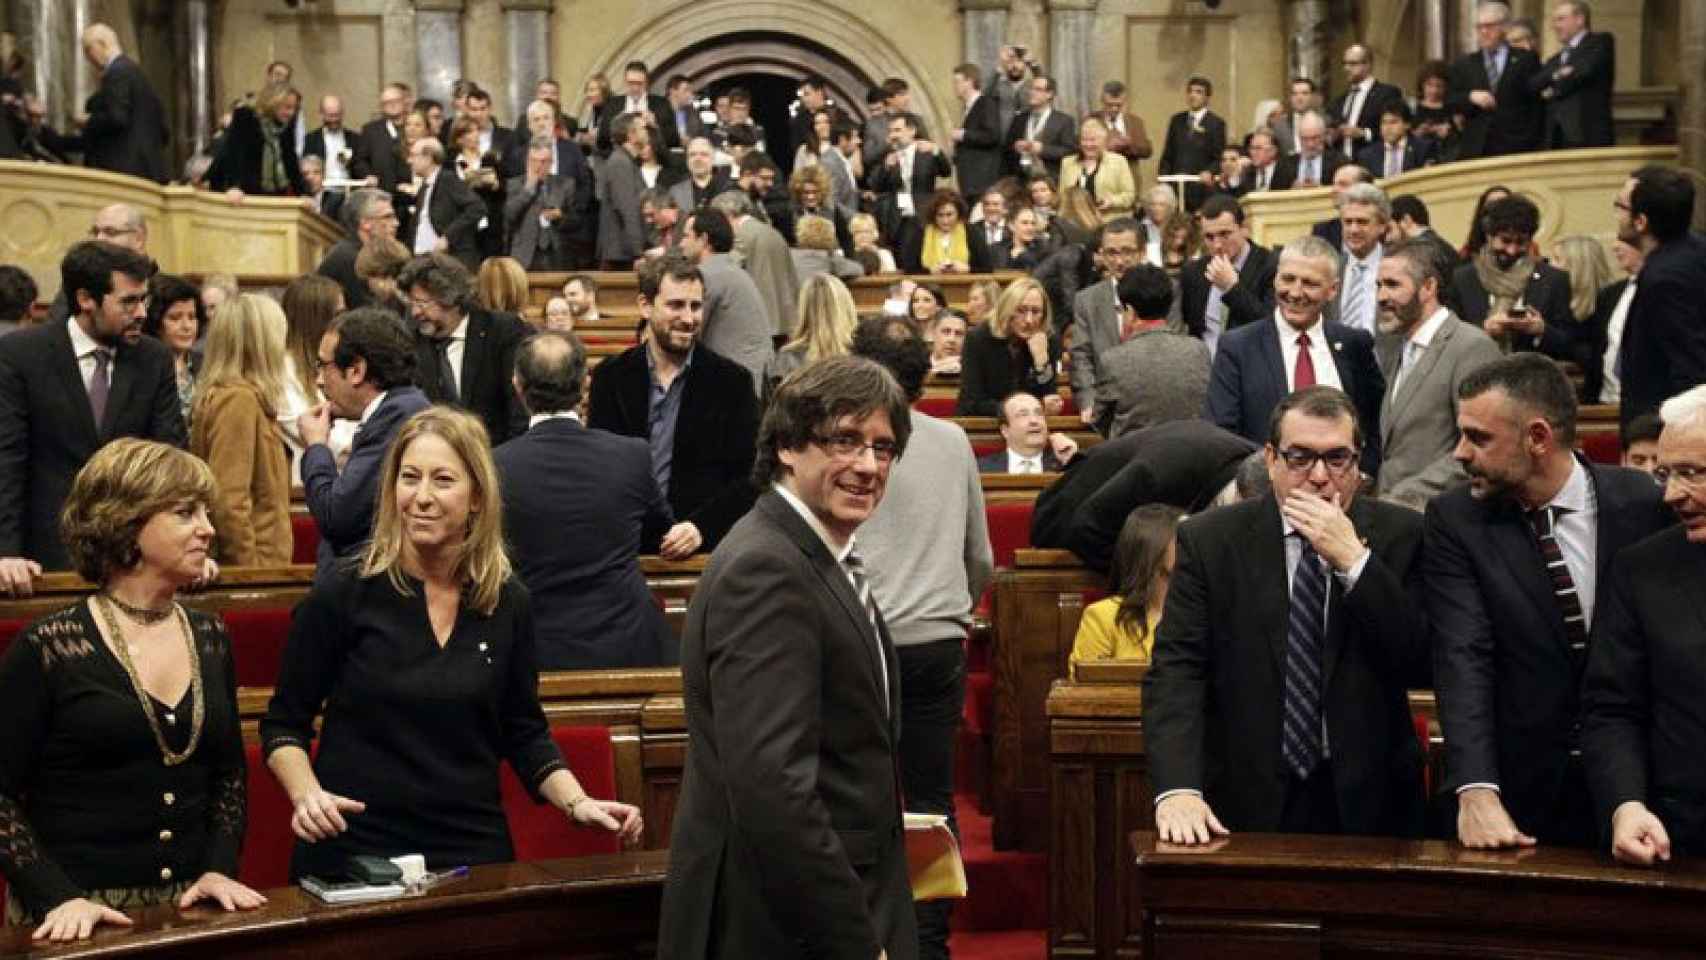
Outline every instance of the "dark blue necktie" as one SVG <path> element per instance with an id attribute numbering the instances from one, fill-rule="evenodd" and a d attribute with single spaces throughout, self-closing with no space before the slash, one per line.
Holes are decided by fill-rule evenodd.
<path id="1" fill-rule="evenodd" d="M 1287 764 L 1300 779 L 1306 779 L 1320 763 L 1324 753 L 1321 708 L 1323 685 L 1322 653 L 1324 636 L 1326 577 L 1319 555 L 1305 539 L 1292 585 L 1284 675 L 1282 753 Z"/>

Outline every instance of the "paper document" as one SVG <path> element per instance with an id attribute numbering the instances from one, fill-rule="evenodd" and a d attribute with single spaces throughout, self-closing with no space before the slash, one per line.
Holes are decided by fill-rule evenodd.
<path id="1" fill-rule="evenodd" d="M 949 828 L 946 815 L 906 813 L 904 817 L 905 841 L 911 885 L 916 901 L 956 898 L 964 898 L 967 894 L 967 881 L 957 842 Z"/>

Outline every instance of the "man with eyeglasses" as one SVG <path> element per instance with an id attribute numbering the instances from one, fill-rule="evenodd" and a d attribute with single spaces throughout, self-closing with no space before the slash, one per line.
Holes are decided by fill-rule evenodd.
<path id="1" fill-rule="evenodd" d="M 1142 696 L 1158 838 L 1169 843 L 1203 845 L 1232 831 L 1419 836 L 1424 810 L 1420 758 L 1406 693 L 1426 677 L 1427 638 L 1420 599 L 1421 518 L 1410 509 L 1358 496 L 1361 479 L 1357 467 L 1363 433 L 1355 403 L 1337 388 L 1316 385 L 1288 396 L 1273 409 L 1265 454 L 1272 494 L 1195 516 L 1178 529 L 1174 573 Z"/>
<path id="2" fill-rule="evenodd" d="M 1454 455 L 1470 478 L 1469 486 L 1435 497 L 1426 510 L 1424 569 L 1434 646 L 1434 683 L 1447 751 L 1447 783 L 1457 800 L 1456 836 L 1469 849 L 1493 849 L 1549 844 L 1593 847 L 1602 828 L 1593 812 L 1582 765 L 1579 691 L 1607 575 L 1618 552 L 1672 523 L 1652 478 L 1634 470 L 1592 464 L 1576 451 L 1577 404 L 1574 387 L 1557 363 L 1539 354 L 1518 352 L 1473 371 L 1457 388 L 1459 440 Z"/>
<path id="3" fill-rule="evenodd" d="M 1454 114 L 1461 115 L 1465 121 L 1460 140 L 1460 160 L 1533 151 L 1541 145 L 1543 114 L 1539 101 L 1531 91 L 1531 81 L 1540 73 L 1540 65 L 1535 53 L 1508 45 L 1505 33 L 1510 17 L 1510 7 L 1499 0 L 1488 0 L 1477 5 L 1475 12 L 1476 49 L 1457 59 L 1450 68 L 1448 104 Z"/>
<path id="4" fill-rule="evenodd" d="M 346 235 L 329 250 L 316 269 L 316 274 L 336 280 L 343 289 L 346 307 L 351 309 L 371 305 L 373 297 L 367 283 L 358 276 L 355 267 L 357 256 L 375 239 L 395 240 L 398 229 L 398 219 L 389 194 L 376 188 L 359 188 L 349 194 L 340 208 L 340 218 L 347 230 Z"/>
<path id="5" fill-rule="evenodd" d="M 1583 753 L 1603 849 L 1607 835 L 1613 857 L 1624 863 L 1647 865 L 1706 851 L 1706 781 L 1699 759 L 1706 750 L 1706 717 L 1702 716 L 1700 692 L 1706 688 L 1706 658 L 1700 657 L 1700 590 L 1706 586 L 1706 386 L 1697 386 L 1663 404 L 1658 470 L 1665 501 L 1681 522 L 1623 551 L 1611 570 L 1583 687 Z"/>
<path id="6" fill-rule="evenodd" d="M 88 233 L 88 239 L 113 244 L 147 256 L 147 225 L 143 214 L 133 206 L 123 203 L 115 203 L 102 208 L 95 216 Z M 50 323 L 65 323 L 73 315 L 72 303 L 68 290 L 62 287 L 49 308 L 48 319 Z"/>
<path id="7" fill-rule="evenodd" d="M 74 244 L 61 262 L 61 284 L 76 312 L 65 322 L 49 322 L 0 337 L 0 491 L 0 558 L 0 584 L 14 594 L 28 593 L 31 572 L 68 570 L 72 564 L 58 533 L 59 511 L 77 472 L 99 447 L 117 437 L 134 437 L 185 446 L 187 434 L 179 406 L 173 360 L 161 341 L 141 336 L 148 305 L 148 281 L 155 271 L 153 262 L 134 249 L 92 239 Z"/>
<path id="8" fill-rule="evenodd" d="M 1121 217 L 1102 225 L 1098 241 L 1097 252 L 1103 278 L 1074 295 L 1070 378 L 1074 402 L 1084 423 L 1093 423 L 1100 355 L 1125 340 L 1117 287 L 1126 272 L 1143 259 L 1138 223 L 1130 217 Z"/>
<path id="9" fill-rule="evenodd" d="M 397 285 L 407 298 L 416 335 L 414 344 L 419 384 L 431 401 L 460 407 L 480 417 L 494 446 L 527 431 L 529 415 L 510 382 L 517 348 L 530 331 L 515 314 L 484 310 L 476 303 L 474 276 L 455 258 L 441 253 L 415 257 L 403 268 Z"/>

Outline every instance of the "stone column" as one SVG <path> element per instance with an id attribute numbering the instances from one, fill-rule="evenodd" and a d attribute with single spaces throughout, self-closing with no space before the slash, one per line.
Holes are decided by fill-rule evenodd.
<path id="1" fill-rule="evenodd" d="M 84 104 L 95 88 L 97 78 L 94 69 L 82 55 L 81 34 L 84 28 L 95 21 L 92 0 L 37 0 L 15 6 L 13 13 L 20 49 L 28 59 L 30 70 L 25 82 L 30 92 L 41 98 L 47 110 L 47 122 L 62 132 L 72 131 L 72 118 L 82 112 Z"/>
<path id="2" fill-rule="evenodd" d="M 1043 66 L 1056 81 L 1057 95 L 1055 107 L 1071 115 L 1078 115 L 1098 104 L 1099 79 L 1095 74 L 1090 55 L 1093 46 L 1098 0 L 1047 0 L 1049 54 Z"/>
<path id="3" fill-rule="evenodd" d="M 1328 0 L 1291 0 L 1289 11 L 1288 69 L 1290 76 L 1312 79 L 1324 95 L 1330 78 L 1327 28 L 1329 13 Z"/>
<path id="4" fill-rule="evenodd" d="M 1455 0 L 1456 28 L 1456 47 L 1454 54 L 1459 55 L 1475 51 L 1478 47 L 1475 25 L 1476 10 L 1480 0 Z"/>
<path id="5" fill-rule="evenodd" d="M 1446 0 L 1419 0 L 1418 12 L 1422 30 L 1422 56 L 1424 60 L 1442 60 L 1449 59 L 1452 49 L 1448 25 L 1449 19 Z"/>
<path id="6" fill-rule="evenodd" d="M 449 110 L 454 82 L 461 77 L 463 68 L 462 37 L 462 18 L 465 0 L 415 0 L 415 24 L 418 70 L 417 97 L 437 99 Z"/>
<path id="7" fill-rule="evenodd" d="M 180 55 L 184 58 L 185 69 L 181 75 L 184 93 L 178 119 L 178 142 L 187 146 L 190 155 L 202 153 L 207 147 L 215 114 L 212 73 L 211 38 L 211 0 L 185 0 L 179 14 L 178 30 Z"/>
<path id="8" fill-rule="evenodd" d="M 508 78 L 508 92 L 510 107 L 518 129 L 525 129 L 525 111 L 533 96 L 538 80 L 549 77 L 551 69 L 550 44 L 550 15 L 553 0 L 503 0 L 507 56 L 509 63 Z"/>
<path id="9" fill-rule="evenodd" d="M 965 61 L 979 65 L 985 72 L 998 70 L 999 48 L 1007 42 L 1008 18 L 1011 0 L 960 0 L 963 34 L 963 56 Z M 994 81 L 992 76 L 985 76 L 985 88 Z"/>
<path id="10" fill-rule="evenodd" d="M 1682 165 L 1706 175 L 1706 0 L 1681 0 L 1680 6 L 1678 75 L 1680 79 L 1680 95 L 1678 111 L 1678 134 Z"/>

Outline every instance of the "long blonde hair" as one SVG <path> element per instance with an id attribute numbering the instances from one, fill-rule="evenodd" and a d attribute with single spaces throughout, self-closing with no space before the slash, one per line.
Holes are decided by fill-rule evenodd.
<path id="1" fill-rule="evenodd" d="M 518 260 L 508 256 L 489 258 L 483 262 L 478 273 L 476 299 L 479 305 L 490 311 L 520 314 L 528 304 L 529 295 L 527 271 Z"/>
<path id="2" fill-rule="evenodd" d="M 850 292 L 841 280 L 827 273 L 811 276 L 802 287 L 798 300 L 797 321 L 789 342 L 783 349 L 804 350 L 807 363 L 827 357 L 844 355 L 849 352 L 858 317 Z"/>
<path id="3" fill-rule="evenodd" d="M 222 305 L 218 311 L 218 322 L 209 326 L 195 404 L 198 412 L 211 394 L 211 388 L 224 385 L 251 385 L 260 391 L 263 409 L 269 417 L 276 416 L 283 397 L 286 320 L 282 308 L 268 296 L 241 293 L 237 298 Z"/>
<path id="4" fill-rule="evenodd" d="M 502 498 L 486 428 L 476 416 L 444 405 L 435 405 L 412 416 L 400 429 L 386 454 L 379 482 L 378 508 L 371 539 L 361 562 L 360 573 L 365 577 L 386 574 L 398 592 L 408 595 L 411 591 L 402 563 L 405 539 L 396 488 L 404 453 L 412 442 L 425 435 L 437 436 L 450 446 L 468 471 L 474 487 L 473 505 L 479 509 L 470 513 L 469 528 L 456 556 L 455 577 L 467 585 L 471 607 L 483 615 L 491 615 L 513 570 L 503 542 Z"/>
<path id="5" fill-rule="evenodd" d="M 1599 291 L 1613 281 L 1615 270 L 1603 244 L 1595 238 L 1583 235 L 1570 235 L 1557 240 L 1554 246 L 1554 254 L 1560 268 L 1567 271 L 1570 279 L 1571 297 L 1570 305 L 1572 315 L 1578 322 L 1585 322 L 1594 315 Z"/>
<path id="6" fill-rule="evenodd" d="M 1034 290 L 1040 295 L 1043 308 L 1042 331 L 1047 332 L 1052 330 L 1052 305 L 1046 290 L 1037 280 L 1028 275 L 1014 280 L 1005 288 L 986 321 L 992 334 L 999 340 L 1005 339 L 1009 336 L 1010 319 L 1028 293 Z"/>

